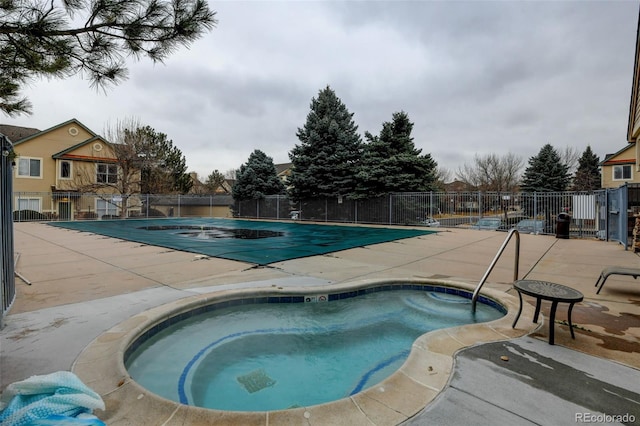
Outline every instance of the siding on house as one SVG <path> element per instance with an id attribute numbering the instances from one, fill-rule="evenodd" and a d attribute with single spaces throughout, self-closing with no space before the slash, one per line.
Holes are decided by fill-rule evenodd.
<path id="1" fill-rule="evenodd" d="M 114 165 L 117 161 L 110 144 L 76 119 L 72 119 L 48 129 L 34 133 L 25 128 L 27 136 L 13 142 L 14 150 L 17 155 L 13 181 L 14 205 L 15 210 L 35 210 L 41 213 L 47 213 L 53 218 L 60 217 L 60 213 L 63 209 L 65 218 L 71 219 L 86 212 L 95 212 L 107 209 L 111 215 L 114 211 L 111 195 L 118 194 L 114 188 L 91 188 L 97 181 L 98 164 Z M 80 201 L 79 195 L 70 196 L 63 193 L 84 191 L 105 194 L 104 198 L 96 197 L 89 203 Z M 124 206 L 118 206 L 117 212 Z M 21 133 L 15 129 L 15 134 Z"/>
<path id="2" fill-rule="evenodd" d="M 640 183 L 640 173 L 636 169 L 636 154 L 635 141 L 634 143 L 630 143 L 619 151 L 606 157 L 604 161 L 601 162 L 601 188 L 616 188 L 626 183 Z M 616 179 L 614 175 L 614 171 L 616 168 L 625 167 L 627 165 L 631 171 L 631 175 L 629 179 L 621 178 Z"/>

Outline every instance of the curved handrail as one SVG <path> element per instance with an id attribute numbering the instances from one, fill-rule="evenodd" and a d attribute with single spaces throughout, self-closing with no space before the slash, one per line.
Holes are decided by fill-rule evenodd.
<path id="1" fill-rule="evenodd" d="M 506 247 L 511 238 L 515 233 L 516 237 L 515 260 L 514 269 L 514 282 L 518 280 L 519 268 L 520 235 L 518 231 L 515 228 L 510 230 L 502 245 L 482 278 L 479 282 L 472 296 L 472 312 L 475 313 L 477 300 L 480 291 L 496 264 Z"/>

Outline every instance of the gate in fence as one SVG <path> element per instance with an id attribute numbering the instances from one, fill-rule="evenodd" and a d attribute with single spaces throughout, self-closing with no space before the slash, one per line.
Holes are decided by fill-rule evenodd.
<path id="1" fill-rule="evenodd" d="M 598 237 L 601 239 L 611 240 L 620 242 L 627 250 L 629 235 L 629 219 L 633 218 L 633 214 L 637 209 L 629 200 L 630 186 L 624 185 L 618 188 L 614 188 L 598 191 L 598 218 L 601 228 Z M 632 187 L 632 194 L 636 194 L 639 187 Z"/>

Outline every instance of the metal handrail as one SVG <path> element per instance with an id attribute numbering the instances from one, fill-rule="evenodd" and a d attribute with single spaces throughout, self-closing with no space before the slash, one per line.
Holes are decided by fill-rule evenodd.
<path id="1" fill-rule="evenodd" d="M 514 282 L 518 280 L 519 268 L 520 235 L 518 231 L 515 228 L 510 230 L 502 245 L 482 278 L 478 284 L 472 296 L 472 312 L 475 313 L 476 309 L 476 304 L 479 293 L 482 287 L 486 281 L 506 247 L 511 238 L 515 233 L 516 237 L 515 260 L 514 269 Z"/>

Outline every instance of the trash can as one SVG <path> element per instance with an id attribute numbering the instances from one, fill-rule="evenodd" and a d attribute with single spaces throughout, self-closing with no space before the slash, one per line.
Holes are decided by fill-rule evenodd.
<path id="1" fill-rule="evenodd" d="M 570 230 L 571 216 L 566 213 L 561 213 L 557 216 L 556 225 L 556 238 L 570 239 Z"/>

